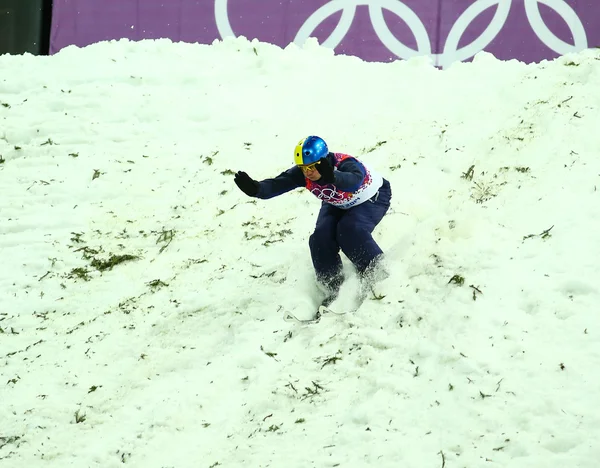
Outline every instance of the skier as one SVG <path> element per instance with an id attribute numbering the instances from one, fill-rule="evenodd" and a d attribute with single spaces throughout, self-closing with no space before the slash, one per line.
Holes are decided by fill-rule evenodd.
<path id="1" fill-rule="evenodd" d="M 390 183 L 379 174 L 369 168 L 356 158 L 347 154 L 329 152 L 326 142 L 318 136 L 309 136 L 298 143 L 294 151 L 294 166 L 274 178 L 256 181 L 245 172 L 238 170 L 233 181 L 248 196 L 263 199 L 273 198 L 299 187 L 305 187 L 322 202 L 315 229 L 309 240 L 311 255 L 318 283 L 323 287 L 326 295 L 322 305 L 328 306 L 336 298 L 343 280 L 342 263 L 339 253 L 340 249 L 354 265 L 362 278 L 368 280 L 382 258 L 383 252 L 371 235 L 373 230 L 385 215 L 390 205 L 391 195 Z"/>

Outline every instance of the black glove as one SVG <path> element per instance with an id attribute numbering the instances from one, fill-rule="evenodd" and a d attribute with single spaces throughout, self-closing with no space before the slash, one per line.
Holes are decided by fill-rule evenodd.
<path id="1" fill-rule="evenodd" d="M 257 195 L 259 188 L 259 183 L 251 178 L 247 173 L 242 171 L 238 171 L 235 175 L 234 181 L 239 188 L 247 195 L 253 197 Z"/>
<path id="2" fill-rule="evenodd" d="M 317 163 L 316 168 L 322 177 L 318 181 L 319 183 L 328 184 L 334 183 L 334 169 L 330 162 L 328 158 L 323 158 Z"/>

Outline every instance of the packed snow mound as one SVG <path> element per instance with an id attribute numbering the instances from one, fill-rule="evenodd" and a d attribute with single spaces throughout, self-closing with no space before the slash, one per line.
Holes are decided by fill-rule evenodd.
<path id="1" fill-rule="evenodd" d="M 591 50 L 538 64 L 499 61 L 486 52 L 441 72 L 423 58 L 381 65 L 333 54 L 317 45 L 278 47 L 240 38 L 204 45 L 156 41 L 99 43 L 82 49 L 70 47 L 51 57 L 0 56 L 0 180 L 3 196 L 0 200 L 0 356 L 2 360 L 0 458 L 7 466 L 177 466 L 454 466 L 597 466 L 600 392 L 592 383 L 600 362 L 598 266 L 600 142 L 595 133 L 600 119 L 600 51 Z M 248 199 L 233 183 L 233 173 L 242 169 L 258 180 L 272 177 L 292 166 L 295 142 L 311 133 L 324 137 L 331 149 L 354 155 L 380 171 L 393 187 L 392 208 L 373 234 L 385 252 L 389 277 L 377 284 L 356 312 L 303 326 L 282 321 L 285 311 L 310 317 L 318 300 L 308 245 L 320 202 L 302 188 L 271 200 Z M 348 295 L 357 280 L 345 257 Z"/>

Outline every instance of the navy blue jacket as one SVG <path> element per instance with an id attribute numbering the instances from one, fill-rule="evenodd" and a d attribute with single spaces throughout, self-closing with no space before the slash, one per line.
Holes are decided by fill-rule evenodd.
<path id="1" fill-rule="evenodd" d="M 305 177 L 301 169 L 297 165 L 283 172 L 275 178 L 267 179 L 260 181 L 259 190 L 256 196 L 261 199 L 267 199 L 275 197 L 300 187 L 305 187 L 306 183 Z M 347 158 L 340 163 L 334 173 L 334 180 L 333 185 L 340 190 L 350 192 L 355 192 L 360 186 L 366 174 L 365 168 L 360 162 L 353 158 Z M 330 163 L 334 165 L 333 153 L 329 153 L 327 157 Z"/>

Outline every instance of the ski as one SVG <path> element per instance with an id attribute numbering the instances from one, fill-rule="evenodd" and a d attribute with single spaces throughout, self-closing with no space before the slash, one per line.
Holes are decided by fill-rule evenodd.
<path id="1" fill-rule="evenodd" d="M 292 322 L 300 324 L 309 324 L 316 323 L 320 320 L 321 316 L 316 316 L 315 318 L 309 319 L 300 319 L 290 312 L 286 312 L 283 317 L 284 321 L 288 322 Z"/>
<path id="2" fill-rule="evenodd" d="M 308 319 L 300 319 L 290 312 L 286 312 L 283 317 L 284 321 L 297 323 L 301 324 L 305 324 L 318 323 L 323 316 L 328 315 L 342 315 L 346 312 L 337 312 L 325 306 L 321 305 L 318 310 L 314 318 Z"/>
<path id="3" fill-rule="evenodd" d="M 329 306 L 321 305 L 318 310 L 318 314 L 319 313 L 322 315 L 328 314 L 339 315 L 343 315 L 347 312 L 341 312 L 335 311 L 328 307 Z"/>

